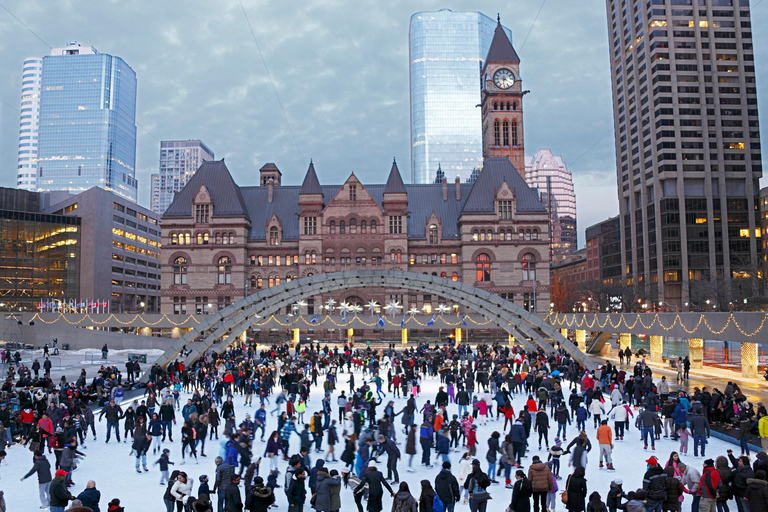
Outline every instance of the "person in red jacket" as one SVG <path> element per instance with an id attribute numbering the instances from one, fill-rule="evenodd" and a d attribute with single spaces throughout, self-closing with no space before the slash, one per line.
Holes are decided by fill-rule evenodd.
<path id="1" fill-rule="evenodd" d="M 21 411 L 20 416 L 20 420 L 22 428 L 23 436 L 25 438 L 27 438 L 31 432 L 35 421 L 33 412 L 31 408 L 27 407 Z"/>
<path id="2" fill-rule="evenodd" d="M 722 485 L 719 473 L 714 466 L 714 460 L 708 459 L 704 461 L 704 469 L 699 484 L 698 491 L 701 496 L 699 504 L 699 512 L 716 512 L 717 504 L 717 499 L 719 496 Z"/>

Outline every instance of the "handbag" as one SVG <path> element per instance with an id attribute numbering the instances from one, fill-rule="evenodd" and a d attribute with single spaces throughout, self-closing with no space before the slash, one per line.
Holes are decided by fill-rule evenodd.
<path id="1" fill-rule="evenodd" d="M 571 477 L 569 476 L 566 483 L 566 488 L 561 495 L 561 499 L 562 503 L 567 504 L 569 499 L 568 494 L 568 489 Z"/>

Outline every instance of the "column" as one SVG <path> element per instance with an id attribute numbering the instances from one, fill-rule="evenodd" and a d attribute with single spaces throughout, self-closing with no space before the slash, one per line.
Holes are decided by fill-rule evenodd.
<path id="1" fill-rule="evenodd" d="M 456 328 L 455 331 L 455 342 L 457 343 L 461 343 L 462 341 L 462 329 L 460 328 Z"/>
<path id="2" fill-rule="evenodd" d="M 247 331 L 243 331 L 240 337 L 241 342 L 245 344 L 246 342 L 247 344 Z"/>
<path id="3" fill-rule="evenodd" d="M 656 335 L 650 335 L 650 355 L 649 359 L 653 362 L 662 362 L 663 344 L 663 337 Z"/>
<path id="4" fill-rule="evenodd" d="M 626 348 L 630 348 L 631 350 L 631 334 L 627 333 L 621 333 L 619 336 L 619 346 L 620 350 L 625 350 Z"/>
<path id="5" fill-rule="evenodd" d="M 298 345 L 300 341 L 300 329 L 296 328 L 294 329 L 293 330 L 293 341 L 294 345 Z"/>
<path id="6" fill-rule="evenodd" d="M 580 351 L 585 352 L 586 350 L 586 330 L 575 330 L 575 336 L 577 345 Z"/>
<path id="7" fill-rule="evenodd" d="M 353 341 L 354 331 L 354 329 L 350 328 L 348 329 L 347 330 L 347 343 L 351 345 Z"/>
<path id="8" fill-rule="evenodd" d="M 564 338 L 568 339 L 568 329 L 564 328 L 563 328 L 559 330 L 561 334 Z"/>
<path id="9" fill-rule="evenodd" d="M 510 347 L 511 347 L 515 345 L 515 339 L 513 335 L 512 334 L 508 334 L 508 343 Z"/>
<path id="10" fill-rule="evenodd" d="M 404 328 L 402 329 L 401 330 L 401 345 L 406 346 L 408 342 L 408 329 Z"/>
<path id="11" fill-rule="evenodd" d="M 742 377 L 753 378 L 758 376 L 757 365 L 758 348 L 756 343 L 741 343 L 741 361 Z"/>
<path id="12" fill-rule="evenodd" d="M 703 339 L 698 338 L 688 339 L 689 353 L 689 359 L 691 363 L 691 369 L 703 369 Z"/>

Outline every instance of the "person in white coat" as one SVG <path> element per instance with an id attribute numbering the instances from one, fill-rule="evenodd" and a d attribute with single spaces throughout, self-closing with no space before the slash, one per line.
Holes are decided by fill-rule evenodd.
<path id="1" fill-rule="evenodd" d="M 621 403 L 614 407 L 608 414 L 609 417 L 614 420 L 614 432 L 616 440 L 623 440 L 624 430 L 628 417 L 628 409 Z"/>
<path id="2" fill-rule="evenodd" d="M 171 494 L 177 502 L 177 509 L 182 510 L 192 494 L 194 480 L 188 477 L 186 473 L 180 472 L 175 483 L 174 484 L 171 489 Z"/>
<path id="3" fill-rule="evenodd" d="M 594 428 L 597 428 L 600 424 L 602 415 L 605 413 L 604 407 L 604 403 L 596 397 L 592 399 L 589 408 L 589 410 L 593 418 L 594 424 Z"/>

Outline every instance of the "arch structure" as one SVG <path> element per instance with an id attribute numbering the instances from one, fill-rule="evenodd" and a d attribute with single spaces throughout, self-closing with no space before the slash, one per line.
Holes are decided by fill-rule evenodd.
<path id="1" fill-rule="evenodd" d="M 343 290 L 366 288 L 404 289 L 428 292 L 443 297 L 478 313 L 512 336 L 527 349 L 532 349 L 534 344 L 550 352 L 555 349 L 554 342 L 558 343 L 579 363 L 591 369 L 595 365 L 577 347 L 561 335 L 559 331 L 534 314 L 490 292 L 459 282 L 431 275 L 395 270 L 351 270 L 303 277 L 263 290 L 244 298 L 214 314 L 177 340 L 156 362 L 164 367 L 175 360 L 183 350 L 191 351 L 183 360 L 190 365 L 215 343 L 220 342 L 216 350 L 222 350 L 237 340 L 238 336 L 261 319 L 277 313 L 302 299 Z"/>

